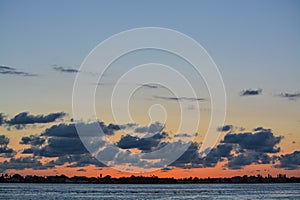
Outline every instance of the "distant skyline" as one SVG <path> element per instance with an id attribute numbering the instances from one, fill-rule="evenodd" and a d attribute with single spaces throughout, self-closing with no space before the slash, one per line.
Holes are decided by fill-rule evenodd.
<path id="1" fill-rule="evenodd" d="M 187 177 L 191 176 L 208 177 L 230 177 L 236 175 L 276 174 L 281 173 L 290 176 L 300 175 L 300 57 L 300 2 L 295 0 L 275 1 L 183 1 L 100 1 L 58 0 L 41 2 L 33 0 L 26 1 L 2 0 L 0 4 L 0 94 L 0 172 L 11 173 L 46 175 L 58 174 L 95 176 L 101 173 L 117 177 L 129 175 L 104 166 L 88 153 L 79 139 L 74 124 L 72 110 L 72 95 L 75 78 L 78 74 L 94 77 L 93 72 L 79 69 L 85 58 L 94 47 L 110 36 L 129 29 L 145 27 L 163 27 L 182 32 L 195 40 L 205 48 L 218 67 L 223 78 L 227 99 L 227 112 L 225 121 L 215 133 L 221 132 L 221 136 L 206 159 L 201 159 L 199 150 L 210 122 L 211 110 L 211 99 L 203 78 L 195 73 L 189 64 L 171 54 L 161 51 L 147 50 L 131 53 L 119 59 L 107 70 L 100 83 L 90 81 L 90 85 L 99 85 L 95 96 L 97 117 L 108 138 L 120 148 L 134 152 L 146 152 L 172 143 L 170 138 L 176 138 L 175 143 L 196 136 L 189 149 L 176 161 L 163 169 L 149 173 L 162 177 Z M 129 107 L 134 122 L 116 122 L 109 107 L 111 94 L 116 82 L 130 67 L 147 62 L 158 62 L 162 60 L 187 77 L 196 90 L 197 97 L 184 96 L 176 97 L 168 89 L 158 85 L 139 83 L 129 80 L 121 86 L 125 89 L 134 86 L 139 88 L 132 96 Z M 185 127 L 184 132 L 177 132 L 180 121 L 180 110 L 178 106 L 181 101 L 184 106 L 184 110 L 191 113 L 188 119 L 192 122 L 196 105 L 200 106 L 201 120 L 196 134 L 190 127 Z M 104 148 L 103 154 L 120 158 L 129 158 L 120 152 L 111 155 L 109 149 Z M 121 104 L 125 99 L 117 99 L 116 104 Z M 160 74 L 162 79 L 169 74 Z M 138 164 L 144 163 L 139 159 Z"/>

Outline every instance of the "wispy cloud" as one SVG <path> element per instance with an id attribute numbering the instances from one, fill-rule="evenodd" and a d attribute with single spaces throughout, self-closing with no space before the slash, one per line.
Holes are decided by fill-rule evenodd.
<path id="1" fill-rule="evenodd" d="M 290 100 L 295 100 L 296 98 L 300 98 L 300 92 L 288 93 L 290 92 L 286 92 L 284 93 L 280 93 L 279 96 L 283 98 L 286 98 Z"/>
<path id="2" fill-rule="evenodd" d="M 15 68 L 7 66 L 2 66 L 4 65 L 0 66 L 0 74 L 13 75 L 28 76 L 37 76 L 37 74 L 34 74 L 26 72 L 20 71 Z"/>
<path id="3" fill-rule="evenodd" d="M 172 101 L 203 101 L 207 100 L 205 98 L 201 98 L 187 97 L 169 97 L 157 96 L 153 96 L 154 98 L 159 99 L 167 100 Z"/>
<path id="4" fill-rule="evenodd" d="M 141 84 L 142 87 L 145 87 L 150 89 L 154 89 L 163 88 L 163 86 L 156 84 L 146 83 L 148 84 Z"/>
<path id="5" fill-rule="evenodd" d="M 54 66 L 53 69 L 60 72 L 67 73 L 77 73 L 80 71 L 78 69 L 67 67 L 58 66 Z"/>
<path id="6" fill-rule="evenodd" d="M 47 115 L 34 115 L 30 114 L 27 112 L 22 112 L 18 114 L 11 119 L 5 121 L 7 125 L 11 126 L 15 126 L 17 129 L 21 129 L 27 127 L 25 126 L 31 124 L 44 123 L 48 123 L 53 122 L 64 117 L 67 114 L 63 112 L 51 113 Z"/>
<path id="7" fill-rule="evenodd" d="M 244 90 L 243 90 L 240 92 L 240 96 L 251 96 L 258 95 L 262 94 L 262 89 L 246 89 Z"/>

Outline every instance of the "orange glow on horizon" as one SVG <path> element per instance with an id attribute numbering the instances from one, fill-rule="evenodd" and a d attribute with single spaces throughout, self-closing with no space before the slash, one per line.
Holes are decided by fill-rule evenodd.
<path id="1" fill-rule="evenodd" d="M 177 178 L 186 178 L 190 177 L 207 178 L 209 177 L 212 178 L 229 177 L 246 175 L 251 176 L 255 176 L 259 174 L 263 176 L 267 176 L 269 174 L 275 178 L 278 174 L 285 174 L 289 177 L 299 177 L 300 170 L 288 170 L 273 168 L 269 165 L 255 165 L 247 166 L 243 169 L 238 170 L 222 169 L 222 164 L 218 164 L 215 168 L 195 168 L 191 169 L 173 168 L 168 171 L 163 171 L 159 170 L 151 172 L 143 173 L 129 173 L 118 171 L 114 169 L 105 167 L 106 168 L 99 168 L 92 166 L 81 168 L 77 168 L 57 167 L 56 169 L 42 170 L 34 170 L 30 169 L 20 170 L 10 170 L 6 173 L 11 174 L 17 173 L 24 176 L 29 175 L 46 176 L 65 175 L 69 177 L 78 176 L 95 177 L 99 177 L 101 173 L 103 178 L 108 175 L 114 178 L 136 176 L 144 176 L 146 177 L 157 176 L 161 178 L 168 178 L 172 177 Z M 87 171 L 76 171 L 80 169 L 83 169 Z"/>

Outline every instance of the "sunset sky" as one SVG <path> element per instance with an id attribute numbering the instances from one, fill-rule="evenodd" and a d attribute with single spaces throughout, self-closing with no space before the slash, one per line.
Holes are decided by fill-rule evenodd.
<path id="1" fill-rule="evenodd" d="M 276 0 L 256 1 L 175 1 L 171 0 L 163 1 L 96 1 L 62 0 L 44 1 L 30 0 L 26 1 L 0 0 L 0 9 L 0 173 L 12 173 L 46 175 L 64 174 L 70 176 L 86 176 L 111 175 L 115 177 L 137 175 L 157 175 L 161 177 L 217 177 L 241 175 L 272 174 L 284 173 L 290 176 L 300 176 L 300 2 L 295 0 L 280 1 Z M 107 69 L 99 81 L 92 81 L 98 74 L 82 68 L 84 60 L 98 44 L 111 36 L 127 30 L 141 27 L 159 27 L 176 30 L 192 38 L 204 47 L 218 68 L 223 79 L 226 96 L 226 119 L 214 132 L 221 135 L 206 157 L 201 157 L 200 149 L 211 121 L 211 96 L 204 77 L 194 71 L 190 64 L 168 52 L 147 49 L 130 53 L 120 58 Z M 114 160 L 114 165 L 134 162 L 137 169 L 130 172 L 119 171 L 106 166 L 91 155 L 78 136 L 75 123 L 78 118 L 73 116 L 72 103 L 73 86 L 78 76 L 84 76 L 91 87 L 95 87 L 95 111 L 98 122 L 83 121 L 84 127 L 88 128 L 95 123 L 101 127 L 106 138 L 120 149 L 115 152 L 103 145 L 103 138 L 95 140 L 97 152 L 105 164 Z M 125 77 L 122 83 L 118 82 L 132 67 L 149 63 L 162 63 L 175 69 L 189 81 L 197 96 L 176 96 L 172 90 L 158 84 L 143 83 Z M 130 153 L 148 153 L 159 149 L 166 145 L 175 148 L 179 145 L 190 142 L 187 150 L 176 160 L 160 169 L 143 173 L 135 173 L 147 168 L 144 164 L 150 161 Z M 118 98 L 111 100 L 116 84 L 124 96 L 130 87 L 136 88 L 130 99 Z M 125 113 L 119 107 L 128 101 L 128 108 L 132 117 L 131 121 L 115 119 L 114 113 L 119 116 Z M 179 81 L 171 78 L 171 73 L 163 73 L 155 74 L 155 70 L 146 74 L 157 79 Z M 182 112 L 188 113 L 185 119 L 188 123 L 179 131 Z M 194 128 L 195 114 L 200 111 L 198 127 Z M 185 92 L 184 85 L 176 88 Z M 112 112 L 111 105 L 116 105 L 117 109 Z"/>

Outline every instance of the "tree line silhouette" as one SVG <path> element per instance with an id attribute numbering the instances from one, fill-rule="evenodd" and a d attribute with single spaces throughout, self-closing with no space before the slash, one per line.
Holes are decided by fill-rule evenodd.
<path id="1" fill-rule="evenodd" d="M 170 178 L 160 178 L 156 176 L 144 177 L 146 176 L 134 176 L 126 177 L 114 178 L 109 175 L 102 177 L 101 173 L 99 177 L 90 177 L 80 176 L 68 177 L 64 175 L 48 176 L 44 176 L 28 175 L 23 177 L 19 174 L 10 175 L 6 174 L 2 174 L 0 178 L 0 183 L 80 183 L 103 184 L 199 184 L 228 183 L 300 183 L 300 177 L 288 177 L 284 174 L 278 174 L 275 178 L 270 175 L 264 177 L 258 174 L 257 176 L 246 176 L 248 175 L 240 176 L 236 176 L 228 178 L 200 178 L 196 177 L 182 178 L 177 179 L 172 177 Z"/>

